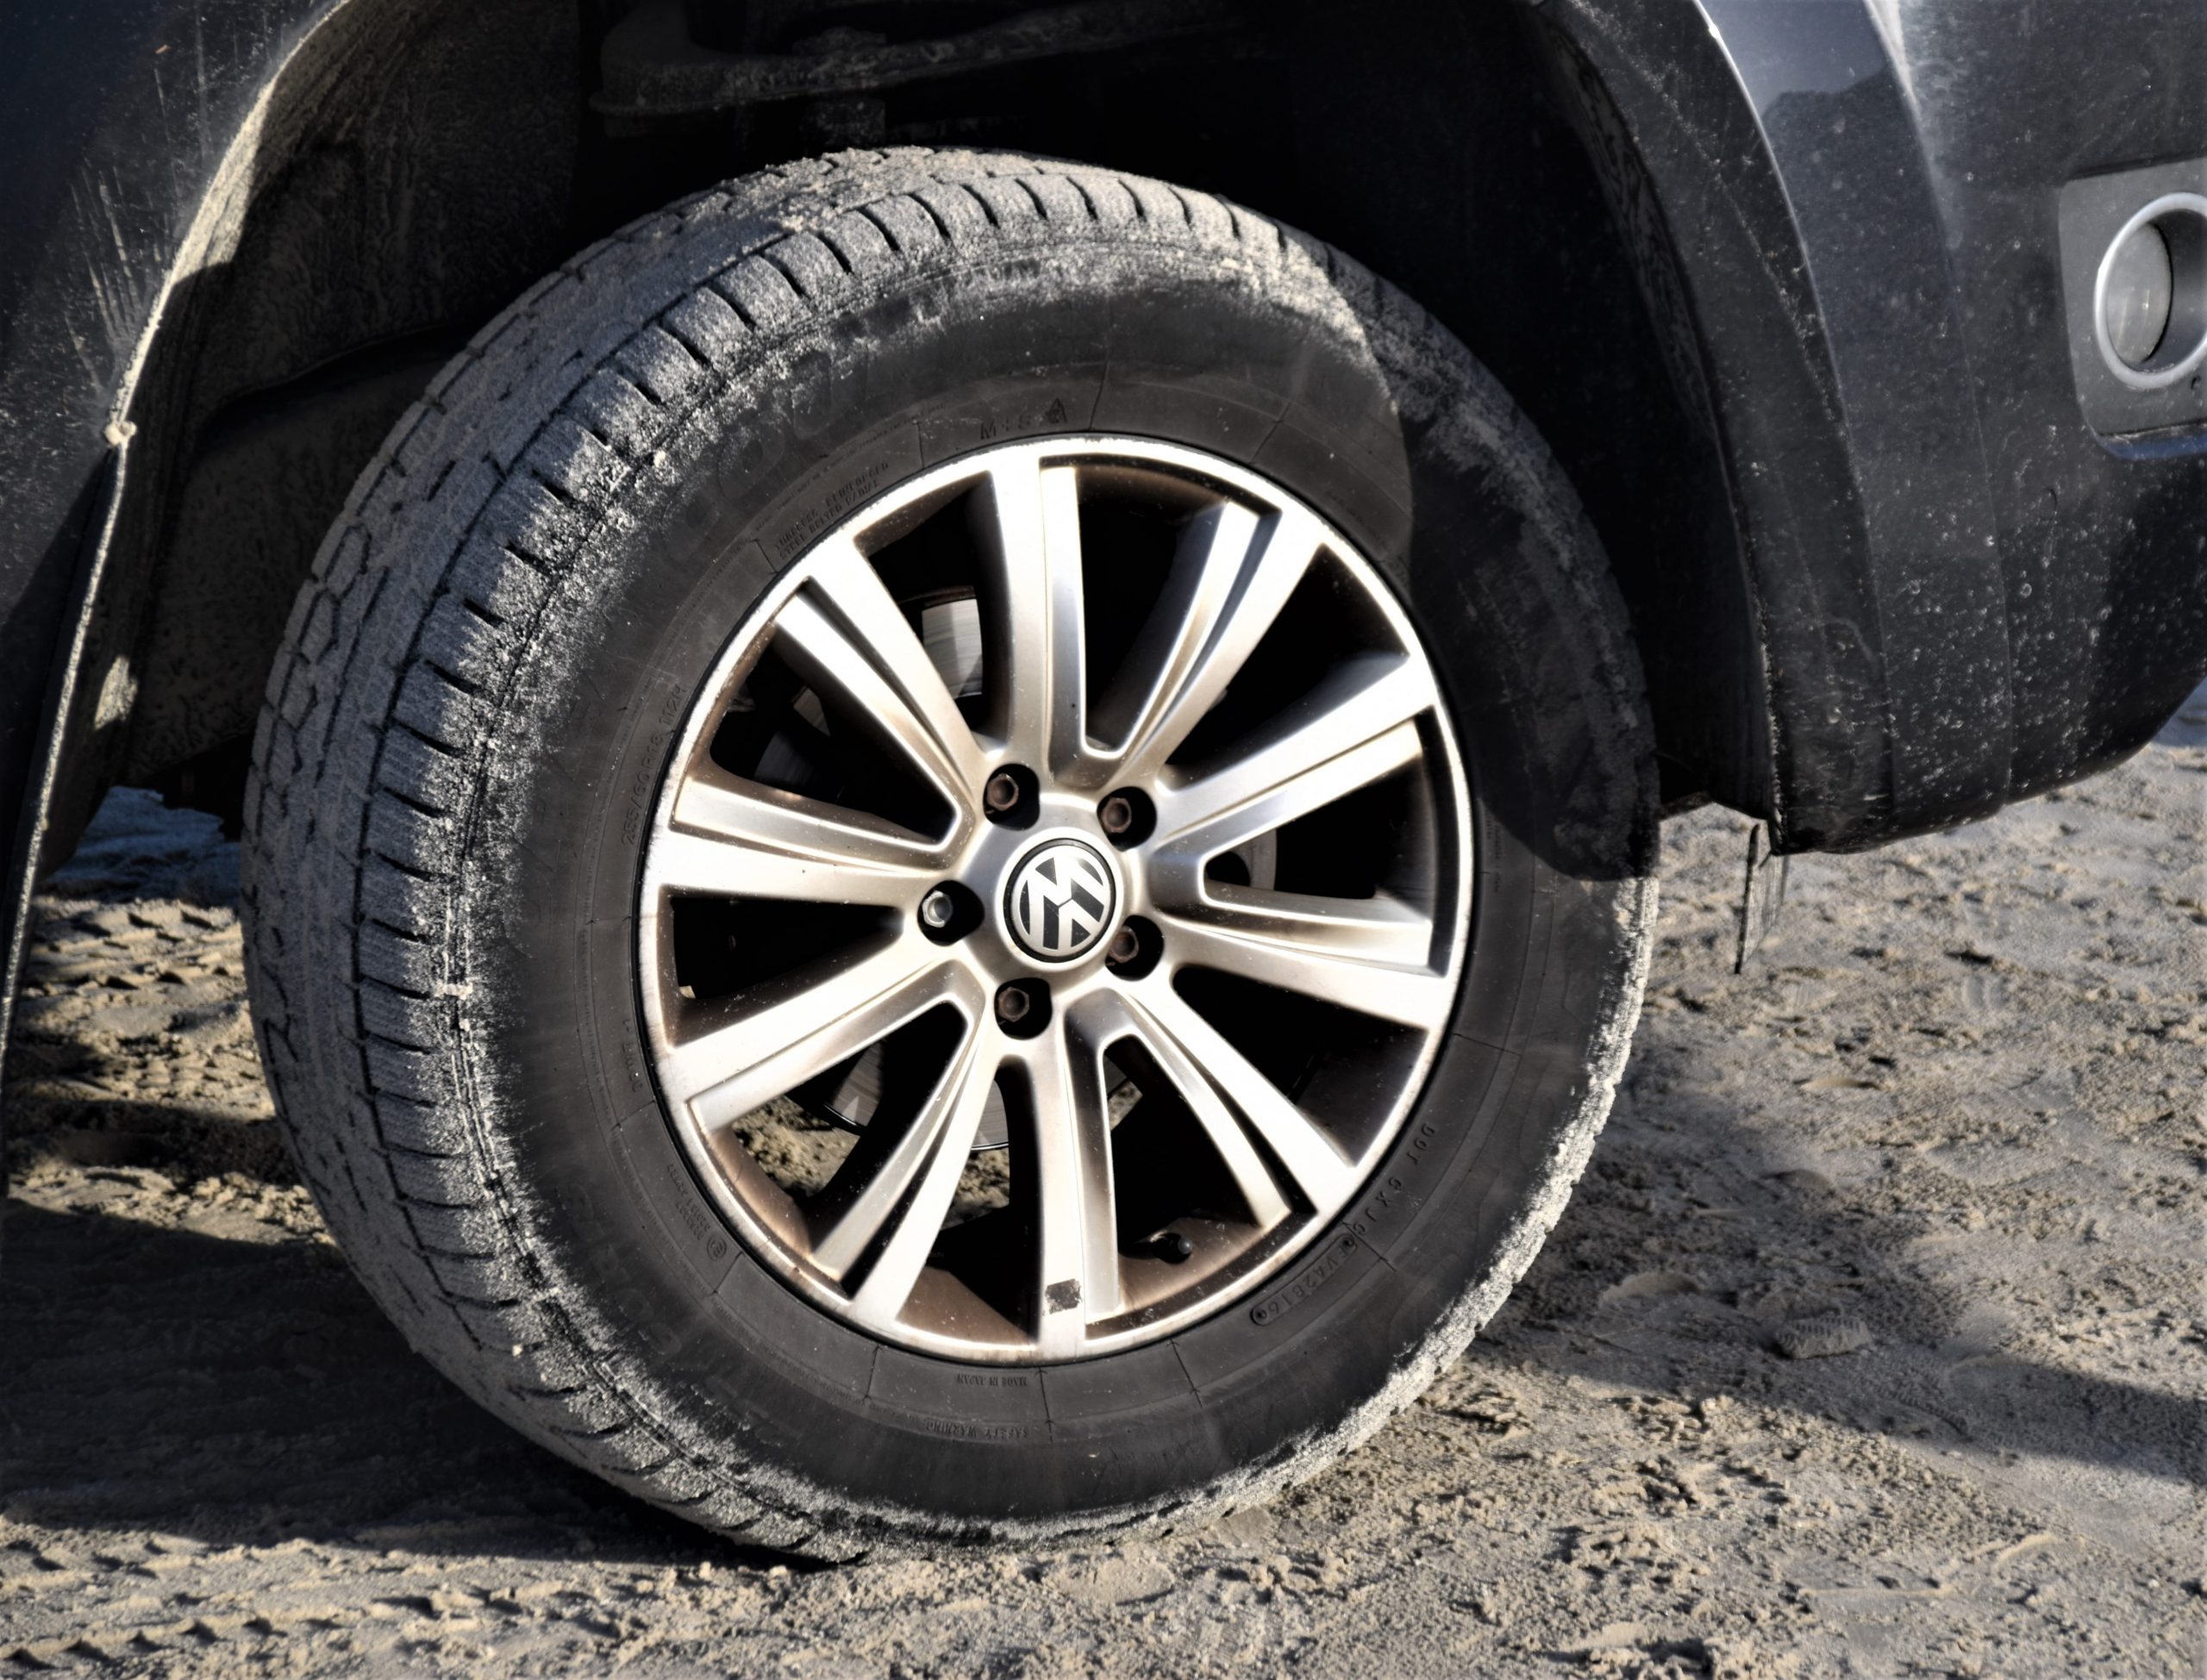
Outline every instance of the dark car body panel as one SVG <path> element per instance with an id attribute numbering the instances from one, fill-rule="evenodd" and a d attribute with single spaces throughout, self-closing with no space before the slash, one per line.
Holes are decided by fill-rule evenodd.
<path id="1" fill-rule="evenodd" d="M 236 0 L 204 5 L 167 0 L 41 4 L 11 9 L 0 66 L 0 154 L 11 159 L 9 189 L 0 195 L 0 631 L 11 656 L 0 665 L 0 792 L 16 809 L 25 771 L 43 746 L 39 704 L 59 609 L 81 558 L 82 501 L 116 448 L 108 428 L 121 417 L 162 303 L 191 270 L 192 247 L 213 237 L 225 164 L 245 144 L 252 111 L 314 21 L 341 0 Z"/>
<path id="2" fill-rule="evenodd" d="M 9 865 L 0 906 L 5 988 L 0 994 L 0 1043 L 12 1002 L 23 908 L 41 852 L 50 781 L 73 696 L 84 620 L 96 609 L 99 562 L 133 443 L 123 421 L 166 303 L 212 246 L 225 213 L 242 209 L 235 165 L 249 146 L 253 116 L 309 28 L 342 1 L 27 0 L 0 27 L 0 154 L 11 159 L 9 188 L 0 194 L 0 810 L 9 820 Z"/>
<path id="3" fill-rule="evenodd" d="M 1883 0 L 1531 0 L 1517 14 L 1602 180 L 1681 408 L 1719 465 L 1735 541 L 1707 563 L 1737 569 L 1753 624 L 1714 628 L 1760 740 L 1709 771 L 1706 793 L 1769 821 L 1785 849 L 1851 848 L 1960 821 L 2110 762 L 2145 741 L 2207 670 L 2207 428 L 2195 422 L 2137 437 L 2101 436 L 2082 416 L 2071 359 L 2058 229 L 2062 189 L 2080 176 L 2207 155 L 2207 38 L 2193 0 L 2026 0 L 1961 8 Z M 0 224 L 0 810 L 19 813 L 0 930 L 10 954 L 41 843 L 49 771 L 100 728 L 102 672 L 74 671 L 72 654 L 107 596 L 97 571 L 119 490 L 161 462 L 160 350 L 185 287 L 223 260 L 253 190 L 263 116 L 303 46 L 356 11 L 431 11 L 431 0 L 31 0 L 10 12 L 0 72 L 0 153 L 13 161 Z"/>
<path id="4" fill-rule="evenodd" d="M 1645 178 L 1612 168 L 1612 194 L 1644 192 L 1660 210 L 1674 270 L 1649 288 L 1680 293 L 1672 332 L 1699 360 L 1709 420 L 1722 439 L 1764 640 L 1772 732 L 1772 815 L 1787 848 L 1856 847 L 1962 821 L 2110 763 L 2147 740 L 2207 667 L 2207 429 L 2196 424 L 2136 440 L 2099 437 L 2080 415 L 2070 359 L 2056 224 L 2066 181 L 2138 162 L 2207 154 L 2207 34 L 2187 0 L 1952 8 L 1869 6 L 1847 0 L 1707 0 L 1706 16 L 1618 0 L 1542 7 L 1585 103 L 1608 102 Z"/>

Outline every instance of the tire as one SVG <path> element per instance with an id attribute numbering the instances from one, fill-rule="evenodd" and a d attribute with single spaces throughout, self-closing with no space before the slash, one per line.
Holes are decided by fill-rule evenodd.
<path id="1" fill-rule="evenodd" d="M 1584 1164 L 1626 1056 L 1650 947 L 1656 793 L 1647 713 L 1624 613 L 1585 516 L 1532 428 L 1466 350 L 1400 294 L 1329 248 L 1215 198 L 1133 178 L 1010 156 L 903 152 L 836 157 L 730 184 L 635 225 L 546 278 L 441 373 L 360 479 L 292 614 L 257 735 L 245 865 L 252 1003 L 266 1068 L 303 1176 L 362 1282 L 417 1349 L 483 1405 L 564 1458 L 724 1534 L 828 1558 L 948 1539 L 1032 1542 L 1197 1522 L 1307 1477 L 1382 1424 L 1454 1358 L 1531 1260 Z M 1111 486 L 1210 460 L 1227 498 L 1279 494 L 1321 521 L 1368 591 L 1336 616 L 1400 631 L 1435 685 L 1418 732 L 1402 817 L 1295 854 L 1465 874 L 1427 914 L 1443 1002 L 1372 1140 L 1334 1146 L 1356 1174 L 1335 1200 L 1303 1196 L 1261 1127 L 1248 1159 L 1288 1187 L 1271 1233 L 1227 1239 L 1184 1306 L 1053 1327 L 1020 1283 L 966 1358 L 961 1311 L 866 1321 L 746 1221 L 747 1173 L 671 1083 L 666 1011 L 698 1008 L 711 985 L 661 986 L 641 952 L 691 936 L 647 890 L 704 727 L 708 675 L 832 531 L 929 473 L 1093 434 L 1152 465 L 1078 468 Z M 1003 1158 L 1013 1183 L 990 1254 L 1053 1242 L 1042 1100 L 1024 1088 Z M 1345 1089 L 1327 1057 L 1393 1056 L 1410 1028 L 1331 1037 L 1263 991 L 1248 1015 L 1308 1059 L 1300 1102 Z M 1001 941 L 991 877 L 937 936 Z M 1135 902 L 1147 865 L 1099 831 L 1086 840 Z M 967 1001 L 941 1020 L 1009 1034 L 997 1005 Z M 763 665 L 713 706 L 766 707 Z M 729 933 L 735 962 L 784 947 Z M 1126 1249 L 1082 1262 L 1133 1277 Z M 820 584 L 827 616 L 864 606 Z M 669 964 L 721 961 L 696 940 Z"/>

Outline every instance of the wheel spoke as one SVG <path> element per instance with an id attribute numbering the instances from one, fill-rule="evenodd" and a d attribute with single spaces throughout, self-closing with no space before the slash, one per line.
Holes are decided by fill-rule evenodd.
<path id="1" fill-rule="evenodd" d="M 753 988 L 728 1006 L 700 1005 L 701 1027 L 681 1036 L 661 1058 L 661 1076 L 671 1101 L 685 1104 L 699 1123 L 710 1129 L 724 1126 L 863 1050 L 945 1000 L 978 992 L 962 968 L 942 961 L 940 952 L 914 934 L 900 934 L 869 953 L 814 966 Z M 965 998 L 969 1013 L 978 1011 L 978 996 Z"/>
<path id="2" fill-rule="evenodd" d="M 1329 1137 L 1170 986 L 1153 988 L 1143 1001 L 1151 1021 L 1177 1046 L 1191 1076 L 1206 1084 L 1248 1124 L 1313 1206 L 1335 1206 L 1354 1189 L 1354 1167 Z"/>
<path id="3" fill-rule="evenodd" d="M 1160 1342 L 1279 1286 L 1304 1237 L 1333 1224 L 1393 1147 L 1442 1049 L 1469 931 L 1471 832 L 1450 712 L 1406 605 L 1350 540 L 1287 488 L 1223 457 L 1172 442 L 1096 433 L 989 443 L 852 501 L 728 636 L 689 709 L 645 840 L 635 978 L 656 1085 L 688 1158 L 735 1235 L 801 1299 L 853 1333 L 930 1358 L 1012 1366 L 1054 1364 Z M 1102 830 L 1126 926 L 1053 958 L 1020 928 L 1064 841 Z M 772 1124 L 832 1085 L 832 1119 L 860 1133 L 790 1147 Z M 1113 1122 L 1135 1087 L 1146 1096 L 1121 1151 Z M 1210 1006 L 1238 981 L 1250 1016 Z"/>
<path id="4" fill-rule="evenodd" d="M 1016 758 L 1063 775 L 1085 758 L 1085 640 L 1078 478 L 1072 466 L 1041 467 L 1032 455 L 1016 454 L 991 471 L 974 503 L 985 641 L 985 664 L 994 728 Z"/>
<path id="5" fill-rule="evenodd" d="M 1136 999 L 1104 993 L 1094 1000 L 1097 1036 L 1108 1043 L 1129 1039 L 1142 1046 L 1163 1077 L 1172 1084 L 1197 1120 L 1260 1227 L 1270 1227 L 1291 1211 L 1272 1177 L 1242 1127 L 1177 1040 Z"/>
<path id="6" fill-rule="evenodd" d="M 1176 965 L 1217 970 L 1401 1024 L 1430 1029 L 1442 1025 L 1454 993 L 1447 976 L 1430 966 L 1434 933 L 1431 918 L 1395 898 L 1337 899 L 1208 884 L 1204 901 L 1158 912 L 1166 946 Z"/>
<path id="7" fill-rule="evenodd" d="M 968 1017 L 960 1042 L 922 1106 L 879 1158 L 867 1178 L 844 1197 L 813 1248 L 813 1263 L 829 1276 L 841 1280 L 887 1231 L 886 1240 L 853 1298 L 862 1316 L 892 1321 L 910 1296 L 948 1213 L 993 1081 L 995 1069 L 983 1057 L 984 1027 Z"/>
<path id="8" fill-rule="evenodd" d="M 1419 759 L 1422 747 L 1414 720 L 1435 703 L 1431 689 L 1405 658 L 1356 660 L 1339 672 L 1272 731 L 1225 763 L 1211 766 L 1159 797 L 1158 867 L 1166 871 L 1199 869 L 1204 859 L 1282 827 Z"/>
<path id="9" fill-rule="evenodd" d="M 948 856 L 943 846 L 877 817 L 745 780 L 709 765 L 687 776 L 678 790 L 669 826 L 655 839 L 647 860 L 647 911 L 660 890 L 828 903 L 903 905 L 916 900 L 943 872 Z"/>
<path id="10" fill-rule="evenodd" d="M 1304 515 L 1282 511 L 1263 518 L 1242 504 L 1224 502 L 1189 523 L 1163 594 L 1091 724 L 1113 763 L 1111 780 L 1139 782 L 1153 775 L 1182 743 L 1239 673 L 1311 565 L 1323 539 L 1321 527 Z"/>
<path id="11" fill-rule="evenodd" d="M 1104 1042 L 1084 1029 L 1077 1016 L 1069 1016 L 1039 1042 L 1047 1047 L 1028 1058 L 1036 1137 L 1037 1217 L 1041 1264 L 1038 1342 L 1045 1356 L 1069 1357 L 1080 1352 L 1087 1323 L 1117 1311 L 1121 1295 L 1107 1086 L 1103 1065 Z"/>
<path id="12" fill-rule="evenodd" d="M 818 555 L 811 586 L 787 601 L 776 621 L 776 650 L 812 688 L 839 696 L 849 704 L 854 720 L 906 760 L 935 787 L 965 823 L 972 820 L 985 772 L 978 744 L 920 640 L 868 561 L 854 547 L 846 546 Z"/>

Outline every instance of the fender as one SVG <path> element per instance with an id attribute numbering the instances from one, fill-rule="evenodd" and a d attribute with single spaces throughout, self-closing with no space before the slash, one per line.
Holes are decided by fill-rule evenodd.
<path id="1" fill-rule="evenodd" d="M 48 12 L 35 28 L 10 28 L 10 51 L 28 55 L 9 76 L 9 97 L 0 100 L 0 153 L 19 160 L 12 190 L 0 197 L 0 249 L 16 255 L 0 272 L 0 810 L 17 814 L 0 909 L 0 1046 L 5 1046 L 20 967 L 28 901 L 47 845 L 51 798 L 69 718 L 84 701 L 84 637 L 128 471 L 134 430 L 127 416 L 169 303 L 192 274 L 227 259 L 245 215 L 256 147 L 278 84 L 304 45 L 348 0 L 234 0 L 207 6 L 180 0 L 115 0 L 115 3 Z"/>
<path id="2" fill-rule="evenodd" d="M 1791 33 L 1782 35 L 1728 0 L 1642 5 L 1577 0 L 1541 10 L 1564 86 L 1633 250 L 1681 397 L 1719 441 L 1760 634 L 1769 708 L 1771 786 L 1713 790 L 1725 802 L 1769 817 L 1785 851 L 1854 846 L 1984 813 L 2007 793 L 2010 664 L 1979 432 L 1936 216 L 1892 72 L 1866 9 L 1852 3 L 1782 8 Z M 1844 83 L 1845 123 L 1765 122 L 1796 78 Z M 1874 174 L 1882 186 L 1871 228 L 1857 198 L 1814 184 Z M 1886 305 L 1897 287 L 1924 306 L 1897 313 Z M 1788 153 L 1831 146 L 1816 169 Z M 1933 657 L 1891 658 L 1891 650 L 1935 650 Z"/>
<path id="3" fill-rule="evenodd" d="M 2101 172 L 2189 157 L 2207 174 L 2207 40 L 2184 0 L 2046 7 L 2029 27 L 1990 28 L 1873 0 L 1535 0 L 1531 15 L 1632 254 L 1682 403 L 1717 441 L 1756 623 L 1767 706 L 1769 784 L 1712 785 L 1715 798 L 1771 821 L 1780 852 L 1855 849 L 1961 822 L 2110 764 L 2143 744 L 2207 671 L 2207 548 L 2196 523 L 2207 497 L 2207 400 L 2185 425 L 2139 439 L 2100 436 L 2083 415 L 2071 365 L 2057 211 L 2066 185 Z"/>

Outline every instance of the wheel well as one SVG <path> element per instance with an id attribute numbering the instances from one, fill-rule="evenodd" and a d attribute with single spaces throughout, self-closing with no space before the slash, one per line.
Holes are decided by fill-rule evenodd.
<path id="1" fill-rule="evenodd" d="M 606 113 L 591 104 L 618 0 L 349 0 L 285 71 L 254 159 L 250 203 L 232 260 L 197 278 L 163 328 L 132 415 L 151 442 L 117 526 L 91 670 L 125 669 L 128 721 L 76 767 L 79 808 L 114 779 L 158 785 L 175 799 L 233 814 L 267 666 L 320 538 L 385 431 L 453 348 L 514 295 L 587 241 L 696 186 L 839 143 L 937 141 L 1051 153 L 1223 192 L 1334 242 L 1401 286 L 1460 335 L 1498 377 L 1555 451 L 1604 539 L 1635 619 L 1654 703 L 1667 798 L 1710 793 L 1738 802 L 1766 776 L 1751 615 L 1714 446 L 1682 412 L 1599 181 L 1554 92 L 1541 37 L 1514 9 L 1419 0 L 1359 9 L 1353 28 L 1333 9 L 1197 7 L 1207 27 L 1144 41 L 1140 2 L 1073 9 L 1132 22 L 1124 42 L 853 94 L 761 102 L 732 112 Z M 861 62 L 876 44 L 1000 22 L 1019 9 L 984 0 L 950 5 L 761 0 L 702 16 L 691 37 L 766 61 L 799 41 Z"/>

